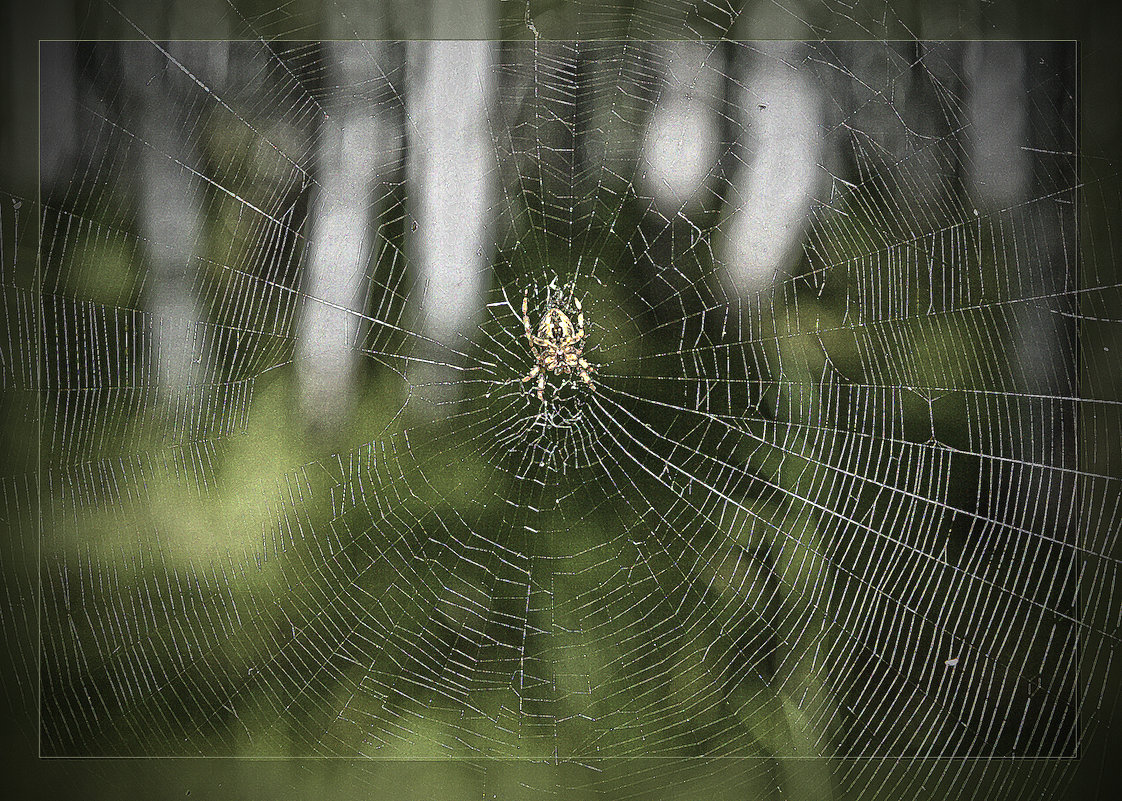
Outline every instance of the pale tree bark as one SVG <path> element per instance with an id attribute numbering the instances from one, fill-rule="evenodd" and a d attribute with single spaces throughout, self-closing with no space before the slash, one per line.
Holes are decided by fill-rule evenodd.
<path id="1" fill-rule="evenodd" d="M 217 38 L 213 20 L 220 19 L 218 0 L 203 0 L 189 10 L 166 6 L 163 18 L 169 41 L 124 43 L 120 46 L 123 73 L 137 122 L 136 133 L 139 227 L 148 264 L 145 304 L 152 317 L 152 377 L 160 397 L 179 427 L 190 427 L 200 380 L 204 382 L 207 365 L 205 322 L 195 294 L 198 255 L 205 249 L 203 206 L 206 191 L 201 177 L 200 141 L 205 132 L 197 119 L 192 119 L 186 103 L 200 91 L 199 83 L 220 96 L 224 88 L 230 52 L 228 43 L 220 41 L 191 41 L 203 35 L 202 24 L 209 39 Z"/>
<path id="2" fill-rule="evenodd" d="M 400 132 L 387 102 L 375 102 L 358 88 L 379 84 L 390 71 L 390 48 L 383 42 L 338 41 L 326 44 L 330 92 L 324 103 L 327 113 L 317 144 L 317 176 L 308 228 L 308 244 L 302 291 L 305 297 L 297 332 L 296 359 L 301 404 L 310 425 L 319 428 L 336 427 L 352 410 L 355 383 L 361 356 L 361 332 L 380 214 L 380 186 L 400 157 Z"/>
<path id="3" fill-rule="evenodd" d="M 498 34 L 495 10 L 490 2 L 456 4 L 455 11 L 434 3 L 431 20 L 433 36 L 480 36 L 479 40 L 412 42 L 408 54 L 407 122 L 408 152 L 407 185 L 414 224 L 410 245 L 411 257 L 419 275 L 421 328 L 425 340 L 416 349 L 417 360 L 410 365 L 410 383 L 421 388 L 421 396 L 437 402 L 455 397 L 453 370 L 431 362 L 456 362 L 481 314 L 494 244 L 491 226 L 497 181 L 497 168 L 490 121 L 495 105 L 497 51 L 491 39 Z"/>
<path id="4" fill-rule="evenodd" d="M 424 281 L 424 315 L 426 332 L 440 343 L 452 344 L 477 312 L 491 249 L 487 233 L 496 173 L 488 116 L 493 92 L 494 53 L 492 43 L 435 41 L 411 46 L 410 67 L 413 72 L 408 99 L 410 123 L 409 186 L 416 210 L 417 231 L 413 232 L 414 257 Z"/>
<path id="5" fill-rule="evenodd" d="M 688 215 L 695 213 L 709 198 L 721 149 L 721 126 L 719 110 L 723 100 L 723 72 L 725 68 L 722 48 L 710 42 L 669 42 L 656 44 L 656 57 L 662 76 L 660 89 L 642 138 L 640 167 L 637 176 L 640 193 L 654 199 L 656 208 L 664 217 L 671 218 L 680 213 Z"/>
<path id="6" fill-rule="evenodd" d="M 725 267 L 725 283 L 736 295 L 766 290 L 780 275 L 798 261 L 810 219 L 812 204 L 823 185 L 824 133 L 824 94 L 813 71 L 800 64 L 803 45 L 786 42 L 764 42 L 754 46 L 741 84 L 733 93 L 734 111 L 742 136 L 737 167 L 733 170 L 729 190 L 727 218 L 722 222 L 716 245 L 717 260 Z"/>
<path id="7" fill-rule="evenodd" d="M 220 93 L 228 54 L 226 43 L 174 42 L 165 45 L 141 42 L 122 45 L 122 64 L 139 119 L 137 131 L 139 226 L 148 263 L 145 303 L 152 319 L 152 379 L 172 416 L 186 426 L 195 403 L 193 395 L 205 369 L 205 328 L 195 292 L 197 258 L 205 248 L 202 208 L 205 194 L 199 149 L 200 126 L 185 118 L 185 101 L 196 89 L 195 78 L 212 90 Z"/>

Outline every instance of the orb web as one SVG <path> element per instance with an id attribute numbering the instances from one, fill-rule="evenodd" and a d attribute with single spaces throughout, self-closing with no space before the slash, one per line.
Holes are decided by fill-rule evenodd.
<path id="1" fill-rule="evenodd" d="M 493 46 L 483 174 L 493 255 L 464 281 L 480 290 L 468 322 L 448 332 L 450 308 L 427 303 L 409 151 L 428 147 L 405 42 L 44 43 L 41 59 L 73 57 L 80 76 L 79 151 L 43 189 L 41 205 L 5 203 L 6 384 L 32 399 L 17 408 L 40 428 L 38 474 L 7 480 L 5 506 L 11 519 L 40 516 L 42 753 L 54 756 L 275 756 L 571 763 L 604 771 L 591 785 L 636 791 L 668 781 L 708 782 L 728 793 L 773 786 L 828 792 L 832 782 L 904 794 L 916 787 L 870 759 L 1068 757 L 1108 713 L 1079 676 L 1109 661 L 1117 486 L 1107 433 L 1101 450 L 1081 432 L 1116 419 L 1110 376 L 1079 377 L 1077 354 L 1109 326 L 1117 285 L 1104 267 L 1080 260 L 1080 241 L 1112 233 L 1082 225 L 1081 208 L 1117 208 L 1108 183 L 1077 174 L 1075 45 L 1028 42 L 994 54 L 960 43 L 653 41 L 641 23 L 620 41 L 508 41 Z M 313 253 L 327 238 L 313 223 L 330 189 L 316 147 L 344 115 L 340 95 L 372 110 L 385 144 L 367 202 L 372 221 L 360 279 L 343 294 L 309 280 Z M 300 435 L 301 322 L 320 307 L 347 318 L 359 364 L 357 398 L 318 439 Z M 818 111 L 806 135 L 808 200 L 789 254 L 766 261 L 746 227 L 800 175 L 797 152 L 782 179 L 769 178 L 769 111 L 804 103 Z M 521 308 L 526 296 L 532 328 L 562 298 L 582 300 L 591 385 L 552 370 L 538 399 Z M 985 58 L 1021 58 L 1016 96 L 1026 129 L 1003 171 L 986 137 Z M 675 137 L 675 103 L 713 122 L 709 150 Z M 349 59 L 368 64 L 365 84 L 331 83 Z M 16 256 L 37 233 L 38 271 L 30 283 Z M 949 761 L 938 781 L 959 782 L 973 763 Z M 177 202 L 150 184 L 153 175 L 187 191 Z"/>

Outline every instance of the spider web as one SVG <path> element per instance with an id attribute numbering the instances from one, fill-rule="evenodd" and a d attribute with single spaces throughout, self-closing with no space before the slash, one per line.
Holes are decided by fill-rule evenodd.
<path id="1" fill-rule="evenodd" d="M 113 44 L 44 44 L 43 62 L 70 54 L 81 76 L 79 153 L 43 191 L 39 209 L 14 197 L 5 207 L 5 379 L 16 424 L 38 426 L 37 470 L 5 482 L 7 519 L 38 527 L 40 747 L 47 756 L 284 756 L 459 761 L 487 775 L 489 759 L 593 768 L 573 788 L 635 794 L 670 785 L 824 798 L 837 785 L 911 797 L 984 775 L 966 758 L 919 779 L 885 765 L 916 758 L 1070 757 L 1111 715 L 1099 675 L 1113 657 L 1117 444 L 1110 375 L 1079 382 L 1077 353 L 1107 341 L 1118 284 L 1103 268 L 1080 261 L 1079 243 L 1111 235 L 1088 224 L 1080 208 L 1118 209 L 1108 184 L 1077 172 L 1075 45 L 1026 43 L 1019 97 L 1032 128 L 1016 154 L 1029 178 L 1004 196 L 978 137 L 977 51 L 961 43 L 649 41 L 663 29 L 654 16 L 606 42 L 507 41 L 490 49 L 484 180 L 490 252 L 462 281 L 480 293 L 466 324 L 453 325 L 419 265 L 426 220 L 412 191 L 410 159 L 435 147 L 415 83 L 415 43 L 282 43 L 268 18 L 238 18 L 252 41 L 192 46 L 147 40 Z M 374 221 L 363 274 L 342 296 L 311 286 L 309 263 L 326 238 L 313 226 L 326 183 L 315 149 L 340 116 L 333 80 L 354 59 L 370 78 L 344 92 L 402 138 L 389 137 L 367 205 Z M 752 174 L 768 164 L 768 112 L 816 97 L 810 203 L 793 218 L 795 253 L 764 277 L 739 247 Z M 301 325 L 318 308 L 342 312 L 361 360 L 354 406 L 305 436 L 298 402 Z M 551 308 L 583 313 L 592 384 L 548 372 L 544 402 L 525 378 L 535 362 L 521 315 L 525 296 L 532 329 Z M 679 101 L 712 116 L 718 133 L 692 195 L 650 159 L 653 119 Z M 739 14 L 716 11 L 685 22 L 691 34 L 734 36 Z M 977 792 L 1033 793 L 1013 760 Z M 191 193 L 179 206 L 137 177 L 143 163 Z M 1032 768 L 1060 787 L 1063 761 Z M 20 267 L 36 233 L 37 273 Z M 226 76 L 208 71 L 223 47 Z"/>

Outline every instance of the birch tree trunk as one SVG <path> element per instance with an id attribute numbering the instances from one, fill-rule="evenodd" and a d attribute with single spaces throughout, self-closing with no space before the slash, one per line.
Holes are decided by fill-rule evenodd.
<path id="1" fill-rule="evenodd" d="M 380 213 L 380 186 L 397 161 L 400 148 L 400 134 L 386 103 L 377 103 L 358 88 L 377 83 L 387 73 L 392 54 L 384 42 L 339 41 L 326 43 L 329 91 L 325 104 L 328 115 L 321 128 L 317 148 L 317 177 L 308 229 L 309 242 L 303 280 L 303 309 L 297 332 L 296 358 L 301 403 L 311 427 L 325 430 L 336 426 L 350 413 L 361 354 L 361 334 Z"/>
<path id="2" fill-rule="evenodd" d="M 410 383 L 423 387 L 421 394 L 437 403 L 453 398 L 452 369 L 429 362 L 455 363 L 464 349 L 482 310 L 494 246 L 491 222 L 498 177 L 491 131 L 491 117 L 495 104 L 497 51 L 493 39 L 497 34 L 496 10 L 490 2 L 455 4 L 433 2 L 430 21 L 432 36 L 474 37 L 474 40 L 411 42 L 408 53 L 407 126 L 408 148 L 407 182 L 414 225 L 409 252 L 419 275 L 421 330 L 429 342 L 417 348 L 419 359 L 410 365 Z"/>

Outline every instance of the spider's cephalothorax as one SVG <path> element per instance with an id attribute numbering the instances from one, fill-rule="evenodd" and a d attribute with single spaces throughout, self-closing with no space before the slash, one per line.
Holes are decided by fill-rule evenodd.
<path id="1" fill-rule="evenodd" d="M 541 319 L 535 334 L 528 317 L 528 292 L 524 297 L 522 307 L 525 334 L 533 350 L 536 361 L 535 366 L 522 380 L 526 382 L 537 378 L 537 395 L 543 402 L 547 371 L 567 375 L 574 374 L 591 388 L 595 388 L 589 374 L 594 368 L 582 355 L 585 337 L 583 309 L 578 298 L 573 301 L 577 314 L 576 326 L 566 312 L 551 303 Z"/>

